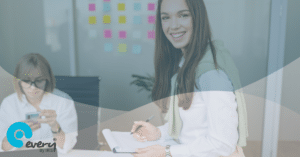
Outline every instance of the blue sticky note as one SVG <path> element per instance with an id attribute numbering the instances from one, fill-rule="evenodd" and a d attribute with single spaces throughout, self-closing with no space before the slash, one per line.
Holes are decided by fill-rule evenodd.
<path id="1" fill-rule="evenodd" d="M 113 49 L 113 44 L 111 43 L 105 43 L 104 48 L 106 52 L 111 52 Z"/>
<path id="2" fill-rule="evenodd" d="M 110 11 L 110 3 L 103 3 L 103 11 L 106 12 Z"/>
<path id="3" fill-rule="evenodd" d="M 136 54 L 140 54 L 141 52 L 141 45 L 133 45 L 132 53 Z"/>
<path id="4" fill-rule="evenodd" d="M 141 10 L 141 3 L 134 3 L 134 10 L 137 11 Z"/>
<path id="5" fill-rule="evenodd" d="M 141 16 L 134 16 L 134 20 L 133 18 L 134 24 L 141 24 L 141 20 L 142 20 Z"/>

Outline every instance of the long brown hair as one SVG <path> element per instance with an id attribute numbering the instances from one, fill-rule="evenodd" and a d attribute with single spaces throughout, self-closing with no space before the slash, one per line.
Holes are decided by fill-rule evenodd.
<path id="1" fill-rule="evenodd" d="M 167 110 L 167 106 L 169 101 L 167 97 L 169 97 L 171 92 L 171 80 L 172 76 L 178 72 L 177 79 L 178 88 L 177 89 L 177 93 L 185 96 L 179 98 L 179 106 L 184 108 L 186 110 L 190 107 L 193 97 L 194 88 L 196 84 L 195 81 L 195 71 L 199 63 L 203 57 L 208 46 L 210 46 L 212 51 L 215 67 L 217 70 L 216 52 L 215 48 L 211 40 L 211 31 L 210 27 L 207 13 L 205 5 L 203 0 L 185 0 L 188 7 L 191 13 L 193 22 L 193 30 L 191 38 L 186 48 L 186 53 L 184 53 L 185 62 L 181 68 L 179 68 L 179 64 L 180 60 L 183 55 L 180 49 L 176 49 L 167 38 L 164 33 L 162 28 L 161 17 L 161 4 L 163 0 L 158 0 L 158 6 L 156 16 L 156 21 L 155 54 L 154 60 L 155 70 L 155 81 L 152 92 L 152 99 L 161 109 L 164 114 Z M 182 94 L 184 93 L 192 93 L 190 94 Z"/>
<path id="2" fill-rule="evenodd" d="M 53 73 L 49 63 L 48 62 L 42 55 L 35 53 L 31 53 L 23 56 L 18 63 L 15 69 L 14 73 L 14 77 L 13 82 L 15 90 L 18 95 L 19 100 L 22 101 L 22 94 L 24 94 L 23 90 L 22 89 L 19 84 L 19 81 L 25 78 L 26 78 L 26 74 L 27 74 L 33 69 L 38 69 L 41 71 L 41 75 L 45 77 L 48 82 L 47 86 L 46 86 L 44 91 L 48 93 L 52 93 L 54 89 L 56 84 L 55 79 L 55 77 Z"/>

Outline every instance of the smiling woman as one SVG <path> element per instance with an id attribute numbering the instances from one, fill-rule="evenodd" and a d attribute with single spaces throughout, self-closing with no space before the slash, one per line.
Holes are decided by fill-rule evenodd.
<path id="1" fill-rule="evenodd" d="M 164 125 L 156 127 L 149 123 L 142 121 L 136 122 L 133 126 L 131 131 L 133 131 L 140 125 L 144 126 L 139 131 L 132 135 L 140 142 L 162 139 L 173 139 L 177 141 L 178 145 L 169 145 L 165 147 L 160 145 L 150 146 L 146 148 L 136 149 L 135 157 L 150 156 L 148 157 L 197 156 L 218 157 L 225 156 L 244 157 L 242 147 L 246 146 L 246 138 L 248 134 L 246 108 L 244 98 L 242 93 L 236 92 L 241 86 L 237 69 L 231 57 L 229 52 L 224 46 L 223 41 L 211 41 L 211 32 L 206 9 L 203 0 L 158 0 L 155 46 L 155 80 L 152 91 L 152 100 L 161 108 L 162 112 L 167 113 L 165 118 L 168 122 Z"/>

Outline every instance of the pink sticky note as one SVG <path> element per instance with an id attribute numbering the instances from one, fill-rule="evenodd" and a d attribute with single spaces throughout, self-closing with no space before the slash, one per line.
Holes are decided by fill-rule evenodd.
<path id="1" fill-rule="evenodd" d="M 106 29 L 105 31 L 104 29 L 104 38 L 112 38 L 112 31 L 110 29 Z"/>
<path id="2" fill-rule="evenodd" d="M 96 8 L 94 3 L 90 3 L 89 6 L 89 11 L 95 11 L 95 7 Z"/>
<path id="3" fill-rule="evenodd" d="M 102 0 L 105 2 L 110 2 L 110 0 Z"/>
<path id="4" fill-rule="evenodd" d="M 148 10 L 150 11 L 154 11 L 155 9 L 155 4 L 153 3 L 148 3 Z"/>
<path id="5" fill-rule="evenodd" d="M 127 32 L 125 31 L 119 31 L 119 39 L 126 39 L 127 35 Z"/>
<path id="6" fill-rule="evenodd" d="M 155 39 L 155 31 L 154 30 L 150 30 L 149 32 L 148 30 L 148 39 Z"/>
<path id="7" fill-rule="evenodd" d="M 148 18 L 148 23 L 151 24 L 155 24 L 155 19 L 156 19 L 155 15 L 149 15 Z"/>

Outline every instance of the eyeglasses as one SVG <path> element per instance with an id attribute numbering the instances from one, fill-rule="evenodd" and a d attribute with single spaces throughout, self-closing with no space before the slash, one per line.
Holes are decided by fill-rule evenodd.
<path id="1" fill-rule="evenodd" d="M 41 79 L 43 80 L 36 80 L 32 82 L 33 81 L 27 80 L 21 80 L 20 85 L 24 88 L 28 88 L 32 86 L 32 84 L 36 85 L 34 86 L 41 89 L 44 89 L 47 83 L 47 80 L 45 79 Z"/>

